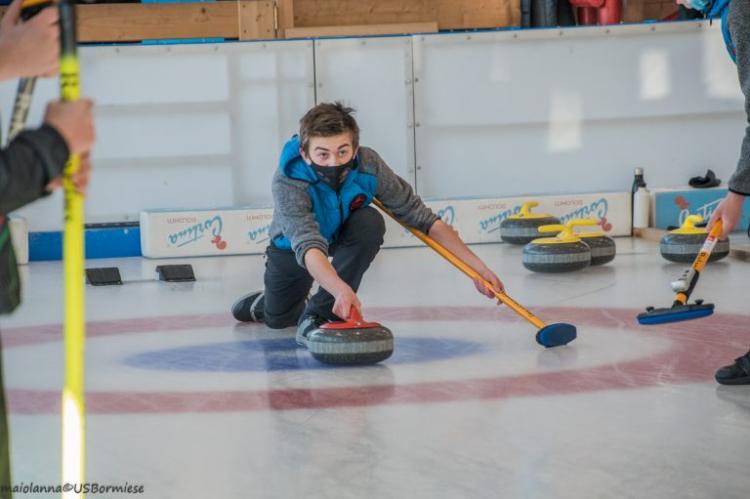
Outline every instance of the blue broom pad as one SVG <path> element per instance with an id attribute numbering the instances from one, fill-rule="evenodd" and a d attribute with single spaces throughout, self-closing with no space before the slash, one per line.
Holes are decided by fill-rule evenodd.
<path id="1" fill-rule="evenodd" d="M 548 325 L 538 331 L 536 335 L 536 340 L 539 344 L 548 348 L 565 345 L 574 340 L 577 336 L 577 331 L 575 326 L 565 323 L 558 323 Z"/>
<path id="2" fill-rule="evenodd" d="M 700 305 L 691 305 L 657 309 L 647 312 L 638 315 L 638 322 L 642 325 L 653 325 L 683 321 L 701 318 L 712 315 L 714 311 L 714 304 L 702 304 Z"/>

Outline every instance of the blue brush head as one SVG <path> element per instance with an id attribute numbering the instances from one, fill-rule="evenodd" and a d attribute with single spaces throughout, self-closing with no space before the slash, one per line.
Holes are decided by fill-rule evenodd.
<path id="1" fill-rule="evenodd" d="M 556 323 L 545 326 L 536 333 L 536 340 L 539 344 L 548 348 L 565 345 L 574 340 L 577 336 L 577 331 L 575 326 L 565 323 Z"/>
<path id="2" fill-rule="evenodd" d="M 687 305 L 679 305 L 668 308 L 662 308 L 658 309 L 650 308 L 645 312 L 638 315 L 638 322 L 642 325 L 655 325 L 696 319 L 712 315 L 714 311 L 714 304 L 709 304 L 698 303 Z"/>

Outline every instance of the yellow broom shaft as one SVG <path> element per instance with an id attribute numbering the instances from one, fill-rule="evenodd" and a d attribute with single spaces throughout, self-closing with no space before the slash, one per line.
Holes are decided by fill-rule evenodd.
<path id="1" fill-rule="evenodd" d="M 702 271 L 707 264 L 714 247 L 721 234 L 723 225 L 720 219 L 714 225 L 709 233 L 707 239 L 693 264 L 693 269 L 699 272 Z"/>
<path id="2" fill-rule="evenodd" d="M 71 177 L 79 170 L 80 158 L 73 153 L 65 166 L 63 183 L 64 189 L 64 233 L 63 256 L 65 301 L 64 324 L 64 342 L 65 360 L 64 387 L 62 397 L 62 484 L 83 484 L 85 479 L 85 418 L 84 385 L 85 309 L 84 290 L 84 200 L 76 189 Z M 63 101 L 76 101 L 80 97 L 79 74 L 79 63 L 76 52 L 75 27 L 73 8 L 66 0 L 60 6 L 62 48 L 60 70 L 61 97 Z M 63 493 L 63 497 L 84 497 L 71 490 Z"/>
<path id="3" fill-rule="evenodd" d="M 702 271 L 708 262 L 712 251 L 722 231 L 722 221 L 718 220 L 711 229 L 704 244 L 692 265 L 693 270 L 698 273 Z M 686 292 L 678 292 L 675 298 L 675 302 L 684 305 L 688 303 L 689 296 Z"/>
<path id="4" fill-rule="evenodd" d="M 374 204 L 401 225 L 439 254 L 467 276 L 473 279 L 478 280 L 488 289 L 493 292 L 496 298 L 520 315 L 539 329 L 545 327 L 545 323 L 506 294 L 495 291 L 491 283 L 442 245 L 427 235 L 420 231 L 403 223 L 395 217 L 391 211 L 386 208 L 378 199 L 373 199 Z"/>

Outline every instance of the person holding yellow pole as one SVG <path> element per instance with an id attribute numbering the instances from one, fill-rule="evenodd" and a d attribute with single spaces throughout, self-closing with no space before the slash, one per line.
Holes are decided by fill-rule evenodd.
<path id="1" fill-rule="evenodd" d="M 736 63 L 739 84 L 745 97 L 745 106 L 748 122 L 750 122 L 750 2 L 743 0 L 677 0 L 677 3 L 701 13 L 708 18 L 721 18 L 722 33 L 729 57 Z M 729 191 L 712 215 L 707 226 L 710 231 L 719 222 L 723 223 L 719 238 L 725 239 L 741 221 L 743 207 L 750 192 L 750 126 L 744 135 L 736 168 L 728 183 Z M 718 383 L 726 385 L 750 385 L 750 350 L 747 353 L 735 359 L 734 363 L 722 367 L 716 371 L 715 378 Z"/>
<path id="2" fill-rule="evenodd" d="M 81 166 L 72 179 L 77 191 L 84 195 L 88 185 L 90 174 L 89 152 L 94 142 L 93 105 L 88 99 L 75 102 L 51 102 L 47 107 L 43 124 L 37 129 L 23 131 L 0 152 L 0 314 L 9 314 L 19 306 L 21 293 L 19 278 L 7 218 L 8 213 L 48 194 L 53 190 L 62 186 L 63 168 L 71 154 L 81 154 Z M 21 22 L 21 0 L 14 0 L 0 22 L 0 80 L 25 77 L 53 76 L 58 72 L 60 55 L 58 17 L 58 9 L 46 9 L 28 21 Z M 10 475 L 9 445 L 1 361 L 0 364 L 0 497 L 10 497 L 11 480 Z"/>

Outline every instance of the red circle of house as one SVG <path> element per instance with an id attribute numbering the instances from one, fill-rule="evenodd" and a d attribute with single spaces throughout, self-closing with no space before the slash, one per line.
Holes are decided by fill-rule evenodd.
<path id="1" fill-rule="evenodd" d="M 743 352 L 750 342 L 750 329 L 746 326 L 748 315 L 717 314 L 706 319 L 656 326 L 638 326 L 635 317 L 640 312 L 630 309 L 567 308 L 540 308 L 535 311 L 542 317 L 576 324 L 581 335 L 581 326 L 624 329 L 668 339 L 670 346 L 666 350 L 637 359 L 577 369 L 512 376 L 491 377 L 452 381 L 310 389 L 290 389 L 214 391 L 171 391 L 149 392 L 121 391 L 87 391 L 86 396 L 87 414 L 232 412 L 239 411 L 282 410 L 367 406 L 573 394 L 609 390 L 643 388 L 658 385 L 712 381 L 715 370 Z M 87 337 L 104 337 L 112 335 L 175 331 L 230 326 L 236 323 L 227 313 L 88 322 Z M 380 321 L 446 321 L 467 322 L 478 321 L 523 322 L 520 318 L 505 309 L 484 307 L 392 307 L 367 309 L 368 315 Z M 9 389 L 6 393 L 10 411 L 19 414 L 51 414 L 60 412 L 60 392 L 51 390 Z M 50 325 L 17 327 L 2 331 L 5 348 L 62 341 L 62 325 Z M 533 328 L 529 327 L 529 341 L 533 343 Z"/>

